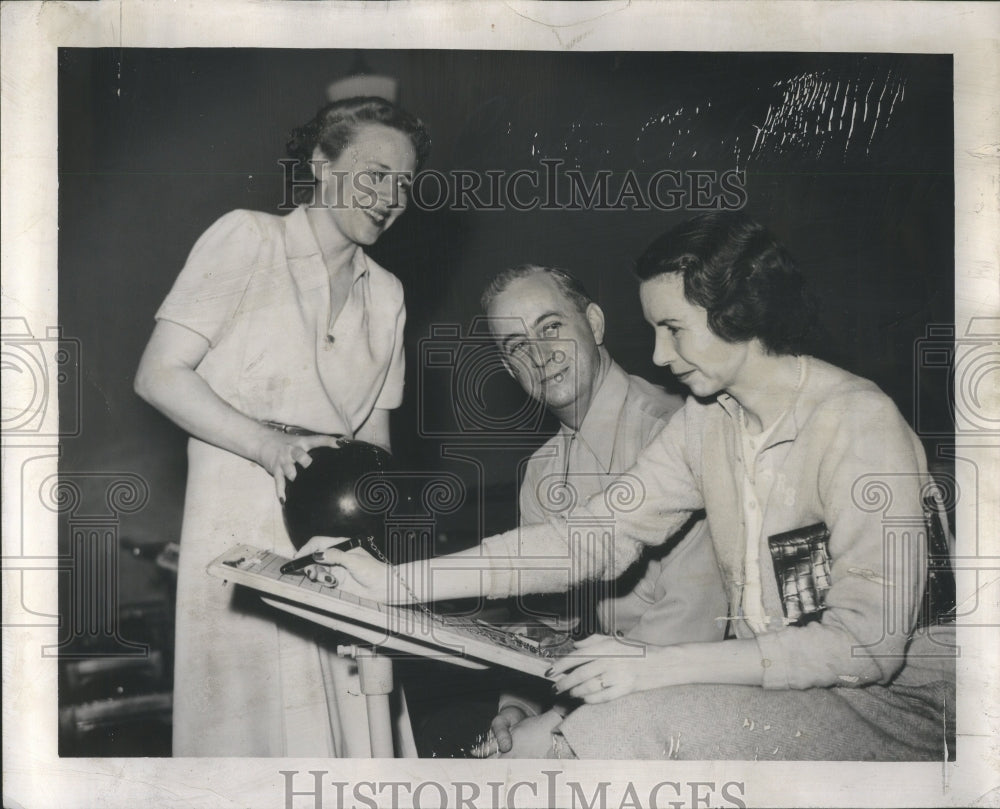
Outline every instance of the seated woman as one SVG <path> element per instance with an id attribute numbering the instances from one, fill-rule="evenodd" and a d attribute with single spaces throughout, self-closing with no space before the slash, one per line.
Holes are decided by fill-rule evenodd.
<path id="1" fill-rule="evenodd" d="M 705 509 L 730 604 L 730 640 L 637 649 L 611 637 L 592 641 L 551 667 L 555 690 L 583 702 L 564 718 L 550 713 L 521 724 L 508 755 L 594 758 L 928 760 L 945 756 L 954 702 L 953 661 L 942 651 L 947 640 L 916 629 L 926 573 L 926 538 L 922 530 L 922 498 L 930 491 L 923 448 L 892 402 L 874 384 L 801 352 L 813 318 L 799 272 L 786 251 L 767 230 L 740 213 L 706 214 L 682 224 L 653 243 L 637 263 L 642 308 L 655 333 L 654 363 L 667 367 L 693 394 L 627 474 L 644 486 L 644 498 L 615 510 L 614 485 L 586 505 L 596 519 L 614 513 L 614 528 L 595 543 L 564 523 L 529 526 L 491 538 L 460 556 L 481 558 L 479 569 L 429 578 L 436 568 L 455 567 L 452 556 L 388 570 L 367 555 L 327 550 L 321 555 L 347 590 L 378 597 L 436 599 L 479 593 L 481 576 L 490 598 L 565 586 L 566 570 L 535 569 L 517 557 L 520 542 L 551 548 L 551 556 L 574 554 L 570 569 L 582 576 L 614 576 L 634 559 L 643 545 L 659 542 L 697 509 Z M 911 519 L 910 527 L 897 530 L 883 523 L 888 501 L 894 515 Z M 330 544 L 317 537 L 309 550 Z"/>

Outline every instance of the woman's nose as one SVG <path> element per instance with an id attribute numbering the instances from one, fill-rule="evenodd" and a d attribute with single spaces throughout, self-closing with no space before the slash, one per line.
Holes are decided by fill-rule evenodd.
<path id="1" fill-rule="evenodd" d="M 668 336 L 663 336 L 657 335 L 654 342 L 653 358 L 653 363 L 660 368 L 669 365 L 677 356 L 672 339 Z"/>
<path id="2" fill-rule="evenodd" d="M 407 197 L 406 193 L 400 186 L 397 175 L 389 171 L 380 181 L 375 184 L 375 189 L 380 203 L 387 208 L 392 209 L 404 209 L 407 204 Z"/>

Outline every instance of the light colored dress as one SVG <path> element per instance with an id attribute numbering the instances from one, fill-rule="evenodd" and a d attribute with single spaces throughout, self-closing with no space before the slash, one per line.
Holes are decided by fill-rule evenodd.
<path id="1" fill-rule="evenodd" d="M 156 318 L 180 324 L 207 338 L 211 347 L 196 370 L 220 397 L 249 418 L 277 421 L 324 433 L 353 435 L 375 408 L 392 409 L 401 403 L 404 377 L 403 334 L 405 311 L 401 282 L 357 250 L 354 263 L 354 282 L 342 310 L 331 325 L 329 277 L 303 207 L 284 217 L 242 210 L 224 215 L 200 238 Z M 333 695 L 358 691 L 353 662 L 335 656 L 332 634 L 267 607 L 257 597 L 207 575 L 205 566 L 236 543 L 246 543 L 290 556 L 292 551 L 270 473 L 250 461 L 191 437 L 188 448 L 188 475 L 178 574 L 174 703 L 174 756 L 368 756 L 368 734 L 360 695 L 351 701 Z"/>

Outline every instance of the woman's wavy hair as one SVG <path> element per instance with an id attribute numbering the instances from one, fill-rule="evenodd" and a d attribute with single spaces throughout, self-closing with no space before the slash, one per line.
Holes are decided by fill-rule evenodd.
<path id="1" fill-rule="evenodd" d="M 812 351 L 816 334 L 816 303 L 806 288 L 803 276 L 785 247 L 764 227 L 741 212 L 725 211 L 697 216 L 675 227 L 654 241 L 636 262 L 635 273 L 642 282 L 671 272 L 682 276 L 687 301 L 706 309 L 709 329 L 727 342 L 746 342 L 756 337 L 770 354 L 800 354 Z"/>
<path id="2" fill-rule="evenodd" d="M 290 176 L 294 200 L 299 204 L 312 202 L 313 191 L 308 184 L 314 180 L 309 162 L 317 145 L 329 161 L 336 160 L 351 141 L 358 128 L 366 124 L 380 124 L 396 130 L 407 136 L 412 144 L 416 155 L 416 171 L 420 170 L 429 155 L 431 141 L 425 126 L 421 120 L 388 101 L 377 97 L 356 97 L 332 102 L 320 108 L 311 120 L 293 130 L 286 144 L 286 153 L 297 162 Z"/>

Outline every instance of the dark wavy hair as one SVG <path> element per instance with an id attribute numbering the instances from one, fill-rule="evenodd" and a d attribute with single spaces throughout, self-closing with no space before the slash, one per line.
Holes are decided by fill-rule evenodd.
<path id="1" fill-rule="evenodd" d="M 593 300 L 581 282 L 567 271 L 559 268 L 530 264 L 522 264 L 501 271 L 488 284 L 481 296 L 482 312 L 487 312 L 492 302 L 514 282 L 520 279 L 543 273 L 551 277 L 565 297 L 582 313 L 586 312 L 588 306 Z"/>
<path id="2" fill-rule="evenodd" d="M 431 141 L 425 126 L 421 120 L 388 101 L 377 97 L 354 97 L 333 102 L 320 108 L 311 120 L 293 130 L 286 144 L 286 153 L 297 162 L 292 172 L 293 197 L 298 204 L 311 202 L 313 192 L 308 185 L 313 179 L 309 162 L 317 145 L 329 161 L 336 160 L 352 139 L 358 128 L 366 124 L 380 124 L 396 130 L 407 136 L 412 144 L 416 155 L 416 170 L 420 170 L 429 155 Z"/>
<path id="3" fill-rule="evenodd" d="M 654 241 L 636 262 L 635 273 L 642 282 L 665 274 L 676 273 L 682 276 L 687 301 L 706 309 L 709 329 L 727 342 L 746 342 L 756 337 L 770 354 L 798 354 L 811 352 L 816 338 L 816 303 L 806 289 L 803 276 L 787 250 L 770 231 L 741 212 L 725 211 L 697 216 L 675 227 Z"/>

